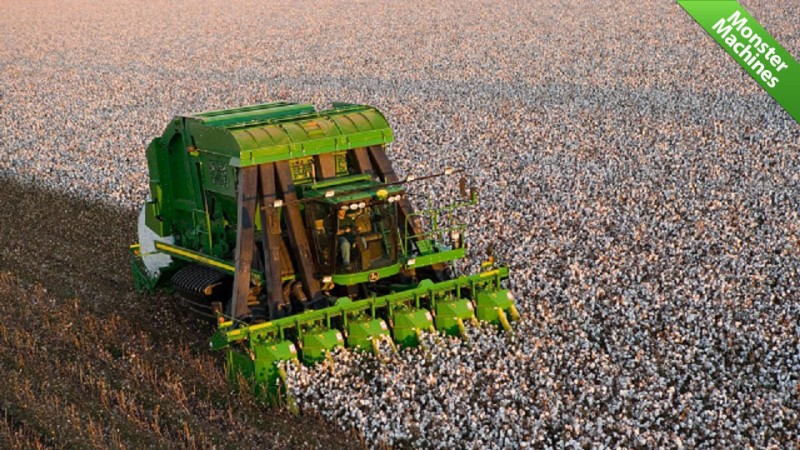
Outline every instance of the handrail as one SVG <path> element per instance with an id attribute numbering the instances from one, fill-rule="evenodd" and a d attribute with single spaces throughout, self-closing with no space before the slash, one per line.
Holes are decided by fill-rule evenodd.
<path id="1" fill-rule="evenodd" d="M 408 255 L 410 250 L 409 243 L 421 240 L 431 239 L 438 242 L 437 237 L 455 231 L 460 231 L 462 238 L 462 247 L 464 242 L 463 238 L 468 225 L 464 222 L 459 222 L 453 223 L 454 212 L 459 209 L 477 204 L 477 200 L 474 195 L 469 201 L 457 202 L 441 208 L 430 208 L 416 211 L 409 214 L 405 217 L 404 232 L 405 237 L 402 242 L 403 250 L 404 255 Z M 430 225 L 430 230 L 411 235 L 410 236 L 409 231 L 414 221 L 423 218 L 429 219 Z M 451 225 L 443 228 L 439 226 L 439 218 L 446 215 Z"/>

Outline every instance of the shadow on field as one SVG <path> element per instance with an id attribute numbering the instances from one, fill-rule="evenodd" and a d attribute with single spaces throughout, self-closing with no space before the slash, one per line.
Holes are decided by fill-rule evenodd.
<path id="1" fill-rule="evenodd" d="M 136 212 L 79 200 L 52 191 L 30 188 L 0 177 L 0 316 L 0 376 L 5 386 L 0 391 L 0 448 L 92 447 L 97 448 L 359 448 L 364 444 L 314 417 L 295 417 L 281 410 L 263 406 L 244 389 L 234 391 L 224 375 L 222 355 L 208 352 L 209 326 L 181 314 L 177 300 L 165 294 L 140 295 L 135 292 L 129 269 L 128 245 L 135 240 Z"/>

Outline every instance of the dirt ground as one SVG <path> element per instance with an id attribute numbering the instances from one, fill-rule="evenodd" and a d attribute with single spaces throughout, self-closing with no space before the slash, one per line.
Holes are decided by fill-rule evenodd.
<path id="1" fill-rule="evenodd" d="M 258 403 L 246 389 L 236 389 L 225 379 L 222 355 L 208 351 L 209 325 L 182 315 L 175 298 L 165 294 L 145 295 L 136 294 L 129 271 L 128 245 L 135 240 L 135 212 L 68 198 L 62 194 L 25 187 L 13 181 L 0 179 L 0 316 L 0 377 L 5 385 L 0 391 L 0 448 L 290 448 L 362 448 L 364 443 L 315 417 L 299 416 Z"/>

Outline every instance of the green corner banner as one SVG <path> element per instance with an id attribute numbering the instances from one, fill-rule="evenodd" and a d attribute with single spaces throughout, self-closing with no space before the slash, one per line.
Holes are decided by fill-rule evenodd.
<path id="1" fill-rule="evenodd" d="M 678 0 L 678 4 L 682 7 L 800 124 L 800 65 L 736 0 Z"/>

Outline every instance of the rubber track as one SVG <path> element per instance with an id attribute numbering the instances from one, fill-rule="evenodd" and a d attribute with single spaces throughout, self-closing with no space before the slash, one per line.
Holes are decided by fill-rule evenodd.
<path id="1" fill-rule="evenodd" d="M 197 264 L 190 264 L 174 274 L 171 280 L 173 286 L 181 295 L 190 300 L 210 304 L 211 301 L 225 301 L 230 294 L 229 290 L 231 279 L 230 275 L 223 273 L 211 268 Z M 207 296 L 204 292 L 207 287 L 219 284 L 219 287 L 214 288 L 211 296 Z"/>

